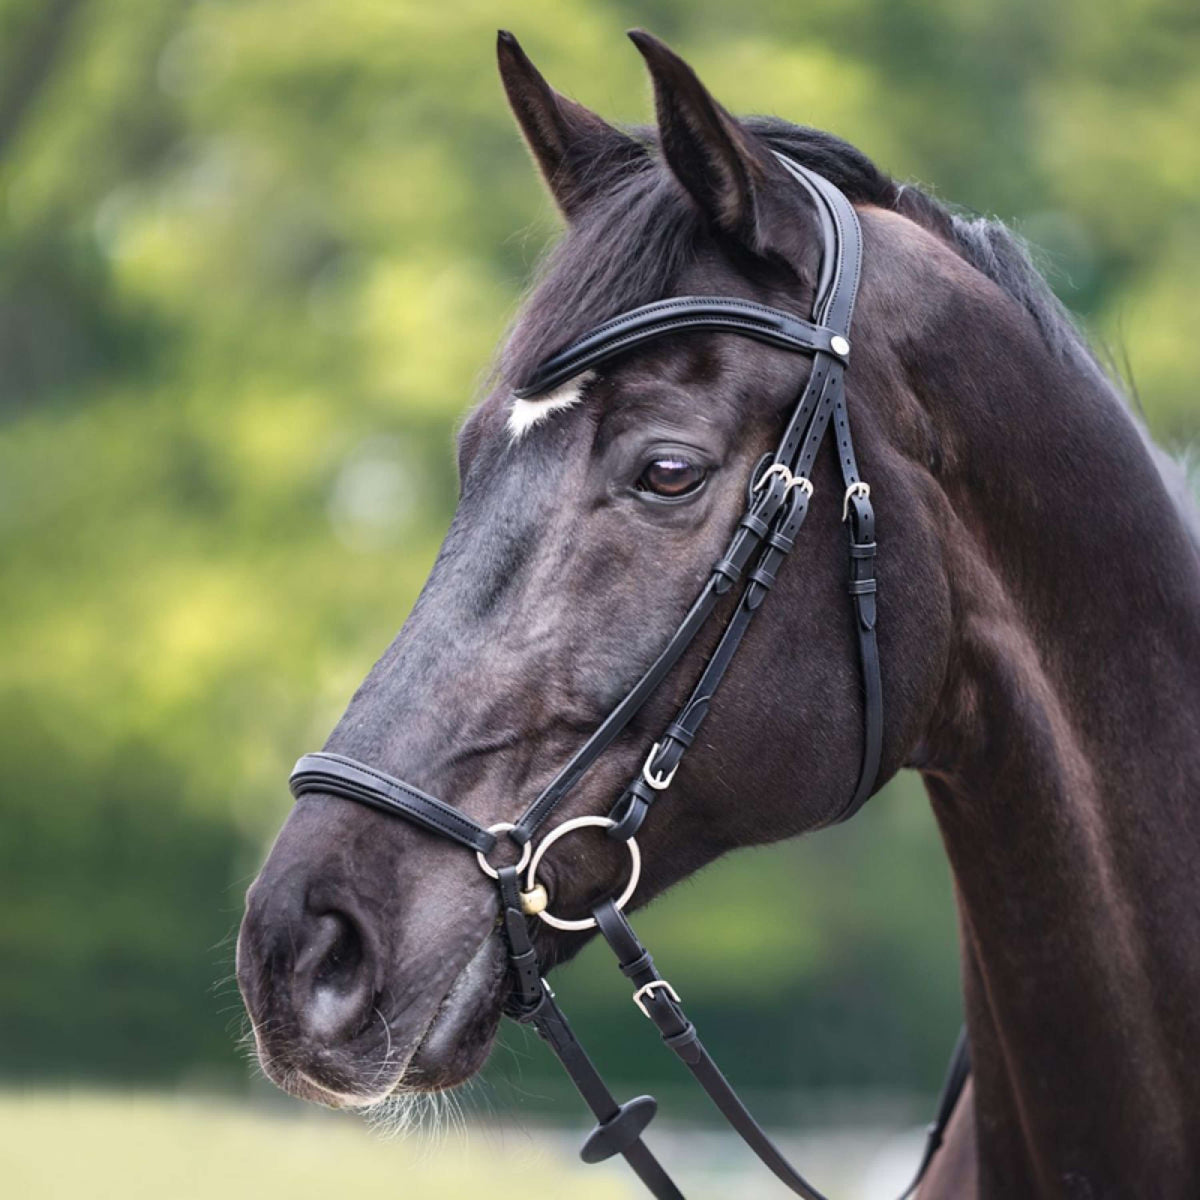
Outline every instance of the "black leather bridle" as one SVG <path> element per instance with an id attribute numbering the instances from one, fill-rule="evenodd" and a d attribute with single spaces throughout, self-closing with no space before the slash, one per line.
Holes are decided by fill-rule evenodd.
<path id="1" fill-rule="evenodd" d="M 777 158 L 810 198 L 822 231 L 822 256 L 812 320 L 742 299 L 700 296 L 668 299 L 633 309 L 597 327 L 540 364 L 516 397 L 537 397 L 583 372 L 656 338 L 691 329 L 730 332 L 813 357 L 812 370 L 775 450 L 759 461 L 748 484 L 746 511 L 696 601 L 652 665 L 515 822 L 483 827 L 455 808 L 398 779 L 345 756 L 318 752 L 301 757 L 289 780 L 294 797 L 316 792 L 356 801 L 411 822 L 475 852 L 482 870 L 497 883 L 512 980 L 506 1015 L 533 1026 L 555 1052 L 599 1122 L 580 1151 L 585 1162 L 598 1162 L 620 1152 L 658 1200 L 682 1196 L 640 1136 L 658 1107 L 649 1095 L 618 1105 L 573 1032 L 540 971 L 528 925 L 533 915 L 559 929 L 599 929 L 635 989 L 634 1000 L 751 1149 L 796 1195 L 823 1199 L 785 1160 L 709 1057 L 672 986 L 662 977 L 621 911 L 636 889 L 641 863 L 635 836 L 653 805 L 669 787 L 757 610 L 761 607 L 807 515 L 813 488 L 809 474 L 831 422 L 844 489 L 842 515 L 849 528 L 849 579 L 863 684 L 863 753 L 857 782 L 834 819 L 841 822 L 854 814 L 871 794 L 879 770 L 883 729 L 882 687 L 876 634 L 875 521 L 868 485 L 859 477 L 843 390 L 851 324 L 860 275 L 861 234 L 854 208 L 828 180 L 781 155 Z M 559 823 L 534 850 L 534 838 L 571 789 L 649 700 L 726 596 L 741 582 L 740 600 L 692 692 L 607 815 L 582 817 Z M 536 871 L 551 844 L 583 826 L 598 826 L 630 849 L 631 877 L 620 897 L 597 904 L 589 918 L 568 922 L 551 914 Z M 917 1186 L 938 1145 L 967 1073 L 965 1041 L 961 1036 L 917 1175 L 905 1196 Z M 503 833 L 519 849 L 518 863 L 495 867 L 488 859 Z"/>

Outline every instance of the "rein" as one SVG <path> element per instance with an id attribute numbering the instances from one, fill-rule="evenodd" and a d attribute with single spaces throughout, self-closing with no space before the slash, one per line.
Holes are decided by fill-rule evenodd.
<path id="1" fill-rule="evenodd" d="M 314 753 L 300 758 L 289 780 L 294 797 L 316 792 L 348 799 L 396 816 L 475 852 L 482 872 L 496 882 L 513 986 L 505 1015 L 533 1025 L 561 1062 L 598 1122 L 580 1150 L 584 1162 L 598 1162 L 621 1153 L 657 1200 L 681 1200 L 683 1196 L 641 1138 L 658 1105 L 649 1095 L 618 1104 L 570 1027 L 541 971 L 530 933 L 532 916 L 562 931 L 598 928 L 634 989 L 633 999 L 754 1153 L 793 1193 L 812 1200 L 824 1199 L 782 1156 L 709 1056 L 671 984 L 661 976 L 622 911 L 640 881 L 641 857 L 635 836 L 655 803 L 669 787 L 756 612 L 760 609 L 809 511 L 812 467 L 831 423 L 843 483 L 842 516 L 849 529 L 848 591 L 851 596 L 863 684 L 863 752 L 857 782 L 833 820 L 839 823 L 856 813 L 874 789 L 880 763 L 883 729 L 882 685 L 876 633 L 875 522 L 869 487 L 859 475 L 845 402 L 844 375 L 850 356 L 849 333 L 860 276 L 861 234 L 854 208 L 836 187 L 806 167 L 776 155 L 816 208 L 822 235 L 821 269 L 811 321 L 749 300 L 705 296 L 674 298 L 639 307 L 607 321 L 541 363 L 516 397 L 536 397 L 588 369 L 655 339 L 685 330 L 709 329 L 730 332 L 813 357 L 813 368 L 774 452 L 759 461 L 748 483 L 746 509 L 702 591 L 654 662 L 516 821 L 483 827 L 449 804 L 342 754 Z M 607 816 L 582 816 L 560 823 L 534 847 L 534 838 L 574 786 L 639 712 L 708 622 L 719 602 L 741 581 L 741 598 L 690 696 L 648 753 L 640 771 L 623 790 Z M 553 915 L 536 872 L 546 852 L 557 840 L 584 827 L 600 827 L 630 851 L 630 879 L 617 899 L 600 901 L 587 919 L 569 920 Z M 905 1196 L 914 1191 L 934 1156 L 968 1072 L 965 1038 L 960 1035 L 934 1124 L 930 1127 L 920 1167 Z M 503 835 L 518 848 L 517 863 L 497 868 L 489 859 Z"/>

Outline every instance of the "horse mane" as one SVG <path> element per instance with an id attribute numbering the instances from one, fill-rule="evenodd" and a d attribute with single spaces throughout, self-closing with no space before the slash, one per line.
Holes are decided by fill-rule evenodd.
<path id="1" fill-rule="evenodd" d="M 668 297 L 682 271 L 694 260 L 706 232 L 701 214 L 657 158 L 657 130 L 635 126 L 625 131 L 653 152 L 640 161 L 623 158 L 618 176 L 600 189 L 589 208 L 545 258 L 498 365 L 498 375 L 511 386 L 519 385 L 541 360 L 591 328 L 628 309 Z M 937 236 L 1027 310 L 1047 347 L 1058 359 L 1095 378 L 1134 422 L 1200 553 L 1200 512 L 1186 466 L 1155 445 L 1125 392 L 1102 365 L 1073 316 L 1053 292 L 1024 241 L 999 220 L 952 208 L 915 184 L 896 182 L 854 146 L 831 134 L 773 117 L 748 117 L 743 123 L 772 149 L 816 171 L 838 187 L 853 202 L 895 211 Z M 595 170 L 612 174 L 612 163 L 600 155 Z"/>

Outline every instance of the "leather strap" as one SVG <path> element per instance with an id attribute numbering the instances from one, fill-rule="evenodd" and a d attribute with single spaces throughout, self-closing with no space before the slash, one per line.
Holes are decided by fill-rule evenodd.
<path id="1" fill-rule="evenodd" d="M 751 556 L 783 504 L 787 489 L 780 476 L 775 476 L 758 493 L 748 512 L 744 515 L 705 587 L 664 649 L 633 687 L 524 812 L 508 836 L 520 843 L 527 841 L 604 751 L 636 715 L 689 647 L 712 614 L 720 597 L 727 593 L 741 576 Z"/>
<path id="2" fill-rule="evenodd" d="M 823 239 L 822 270 L 814 312 L 815 319 L 845 339 L 849 333 L 861 264 L 861 233 L 854 209 L 838 190 L 807 169 L 783 159 L 785 165 L 807 191 L 816 208 Z M 794 408 L 772 461 L 787 467 L 793 475 L 809 477 L 830 417 L 839 413 L 837 445 L 840 470 L 854 482 L 859 482 L 843 397 L 844 357 L 818 348 L 806 387 Z M 518 820 L 514 840 L 526 841 L 650 697 L 698 633 L 715 605 L 715 597 L 702 618 L 691 624 L 696 605 L 661 656 Z M 870 629 L 859 627 L 860 658 L 865 679 L 864 752 L 858 783 L 848 803 L 838 812 L 839 821 L 857 809 L 875 787 L 882 741 L 882 707 L 874 629 L 874 595 L 870 599 Z M 613 836 L 628 836 L 637 828 L 648 804 L 645 786 L 636 779 L 624 790 L 612 813 L 618 823 Z M 589 354 L 623 336 L 622 317 L 603 324 L 553 358 L 573 361 L 572 373 L 582 369 L 574 355 L 582 345 Z M 762 540 L 761 525 L 746 525 L 753 512 L 744 517 L 735 537 L 746 535 L 740 547 L 746 554 L 723 574 L 726 591 L 745 567 L 751 539 Z M 674 331 L 640 315 L 639 332 L 648 337 Z M 517 394 L 534 394 L 548 386 L 540 378 Z M 709 298 L 693 298 L 698 310 L 709 303 Z M 718 575 L 731 557 L 728 553 L 717 565 Z M 713 578 L 696 604 L 705 603 Z M 780 311 L 752 305 L 758 311 L 775 314 Z M 856 612 L 864 604 L 855 596 Z"/>
<path id="3" fill-rule="evenodd" d="M 630 783 L 610 815 L 618 823 L 608 831 L 611 837 L 622 839 L 635 835 L 659 790 L 647 784 L 645 774 L 660 778 L 672 777 L 708 713 L 715 694 L 753 618 L 772 587 L 781 564 L 791 550 L 808 511 L 808 492 L 801 486 L 786 486 L 785 504 L 767 538 L 737 607 L 692 693 L 659 741 L 659 751 L 645 769 Z M 836 387 L 836 376 L 825 374 L 817 382 L 820 392 L 815 402 L 798 406 L 814 414 L 798 451 L 801 460 L 813 458 L 834 407 L 826 397 Z M 795 474 L 803 475 L 798 465 Z"/>
<path id="4" fill-rule="evenodd" d="M 841 191 L 822 176 L 777 152 L 778 161 L 808 193 L 818 207 L 823 238 L 822 277 L 818 285 L 818 296 L 814 311 L 814 321 L 837 330 L 848 338 L 861 275 L 862 240 L 860 227 L 853 207 Z"/>
<path id="5" fill-rule="evenodd" d="M 922 1156 L 912 1181 L 898 1200 L 907 1200 L 918 1188 L 942 1144 L 950 1121 L 970 1074 L 970 1058 L 967 1031 L 965 1025 L 960 1028 L 943 1084 L 934 1120 L 928 1127 Z"/>
<path id="6" fill-rule="evenodd" d="M 580 1152 L 585 1162 L 598 1162 L 620 1153 L 657 1200 L 683 1200 L 681 1194 L 640 1136 L 657 1111 L 657 1102 L 650 1096 L 637 1097 L 623 1105 L 618 1104 L 573 1031 L 552 992 L 540 974 L 536 953 L 529 935 L 528 918 L 521 912 L 517 869 L 512 865 L 497 870 L 501 901 L 500 927 L 507 946 L 513 991 L 505 1005 L 505 1013 L 517 1022 L 531 1024 L 552 1050 L 598 1122 Z"/>
<path id="7" fill-rule="evenodd" d="M 678 330 L 680 320 L 703 322 L 741 322 L 755 328 L 735 330 L 813 353 L 813 369 L 772 460 L 805 478 L 809 475 L 831 411 L 840 412 L 839 459 L 843 472 L 858 480 L 841 391 L 845 354 L 833 351 L 833 338 L 848 336 L 861 260 L 861 237 L 855 212 L 839 191 L 814 173 L 785 159 L 783 164 L 803 186 L 815 205 L 823 238 L 822 272 L 813 314 L 820 325 L 750 301 L 709 297 L 685 297 L 644 306 L 606 322 L 545 362 L 519 394 L 535 394 L 591 362 L 628 350 L 627 337 L 636 336 L 637 343 Z M 667 645 L 634 686 L 521 815 L 508 837 L 524 845 L 609 745 L 617 738 L 677 663 L 712 614 L 720 597 L 732 589 L 779 513 L 786 490 L 777 474 L 747 510 L 705 587 Z M 314 767 L 292 778 L 304 791 L 325 790 L 404 815 L 475 850 L 491 835 L 432 797 L 378 772 L 381 788 L 374 790 L 369 779 L 346 779 L 344 768 L 358 765 L 340 756 L 327 756 L 339 760 L 339 767 Z M 839 819 L 858 807 L 874 785 L 881 741 L 881 690 L 865 672 L 878 676 L 874 596 L 855 595 L 867 703 L 863 766 L 851 801 Z M 774 576 L 769 562 L 756 568 L 764 573 L 754 580 L 756 604 Z M 745 628 L 735 633 L 728 645 L 735 648 Z M 853 580 L 852 587 L 869 586 L 864 577 Z"/>
<path id="8" fill-rule="evenodd" d="M 513 989 L 505 1004 L 505 1013 L 516 1020 L 523 1021 L 535 1014 L 542 1002 L 545 989 L 536 952 L 529 931 L 529 922 L 521 907 L 518 869 L 511 865 L 497 869 L 497 880 L 501 903 L 500 922 L 508 953 L 510 981 Z"/>
<path id="9" fill-rule="evenodd" d="M 844 503 L 850 531 L 848 590 L 852 599 L 863 689 L 863 718 L 864 740 L 859 777 L 853 794 L 831 823 L 840 823 L 852 817 L 864 804 L 873 790 L 881 761 L 883 737 L 883 701 L 880 659 L 877 638 L 877 585 L 874 569 L 877 548 L 874 510 L 858 472 L 844 397 L 839 396 L 834 413 L 834 423 L 839 461 L 846 490 Z"/>
<path id="10" fill-rule="evenodd" d="M 530 380 L 513 392 L 517 398 L 532 398 L 543 394 L 576 375 L 663 335 L 703 329 L 735 333 L 788 350 L 810 352 L 818 350 L 845 358 L 834 349 L 831 341 L 841 330 L 819 326 L 783 310 L 745 300 L 726 297 L 698 296 L 666 299 L 634 308 L 600 325 L 539 364 Z"/>
<path id="11" fill-rule="evenodd" d="M 485 855 L 497 844 L 494 835 L 458 810 L 402 781 L 347 757 L 325 752 L 305 754 L 297 762 L 289 779 L 289 788 L 295 798 L 315 792 L 333 795 L 369 806 L 394 816 L 400 816 L 425 829 Z"/>
<path id="12" fill-rule="evenodd" d="M 859 776 L 854 792 L 833 823 L 844 821 L 856 813 L 873 791 L 881 759 L 883 732 L 882 684 L 876 632 L 877 612 L 874 571 L 875 531 L 873 510 L 867 494 L 849 495 L 851 485 L 861 484 L 844 397 L 839 391 L 834 419 L 838 460 L 852 510 L 850 582 L 864 691 L 864 744 Z M 818 174 L 777 153 L 778 160 L 826 211 L 834 229 L 833 283 L 814 308 L 814 320 L 848 332 L 861 276 L 862 234 L 852 206 L 840 190 Z M 830 248 L 827 238 L 825 262 L 830 261 Z"/>
<path id="13" fill-rule="evenodd" d="M 640 1097 L 623 1105 L 618 1104 L 571 1028 L 548 986 L 542 981 L 543 999 L 535 1014 L 528 1019 L 558 1059 L 599 1124 L 585 1144 L 583 1156 L 591 1145 L 622 1155 L 656 1200 L 684 1200 L 683 1196 L 641 1138 L 640 1131 L 653 1115 L 656 1107 L 651 1097 Z M 589 1155 L 584 1161 L 602 1161 L 597 1155 Z"/>
<path id="14" fill-rule="evenodd" d="M 824 1200 L 823 1196 L 793 1168 L 748 1110 L 704 1047 L 694 1026 L 687 1017 L 675 992 L 656 970 L 651 955 L 640 942 L 629 923 L 609 900 L 592 910 L 601 932 L 616 956 L 621 970 L 635 986 L 635 995 L 642 1010 L 656 1025 L 664 1042 L 686 1066 L 734 1130 L 757 1156 L 792 1192 L 809 1200 Z"/>

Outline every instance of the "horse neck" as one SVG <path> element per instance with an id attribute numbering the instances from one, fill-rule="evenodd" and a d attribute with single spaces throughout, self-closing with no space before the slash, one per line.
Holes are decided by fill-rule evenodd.
<path id="1" fill-rule="evenodd" d="M 1200 1080 L 1184 1049 L 1200 1045 L 1200 908 L 1195 899 L 1200 846 L 1200 560 L 1139 433 L 1098 371 L 1073 349 L 1062 362 L 1024 335 L 982 373 L 939 357 L 922 400 L 949 447 L 938 512 L 955 616 L 950 669 L 918 755 L 955 876 L 964 949 L 966 1002 L 974 1062 L 981 1173 L 986 1195 L 1200 1195 Z"/>

